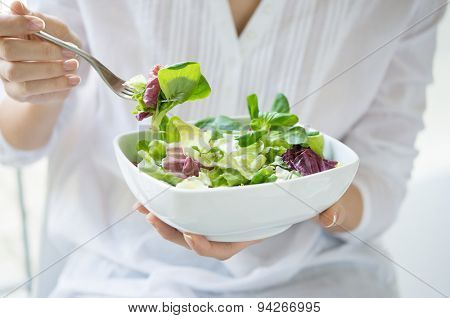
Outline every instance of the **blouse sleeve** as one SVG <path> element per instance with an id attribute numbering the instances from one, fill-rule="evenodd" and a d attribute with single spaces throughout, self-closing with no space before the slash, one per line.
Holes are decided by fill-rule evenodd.
<path id="1" fill-rule="evenodd" d="M 77 1 L 72 0 L 56 1 L 29 0 L 28 5 L 32 11 L 36 11 L 55 16 L 66 23 L 74 32 L 80 38 L 83 48 L 88 49 L 87 39 Z M 68 116 L 68 108 L 73 108 L 64 106 L 59 117 L 48 143 L 39 149 L 31 150 L 21 150 L 13 148 L 5 139 L 0 130 L 0 164 L 4 164 L 14 166 L 22 166 L 36 161 L 48 154 L 56 140 L 60 130 L 64 122 Z M 79 73 L 82 78 L 86 78 L 89 71 L 89 67 L 84 61 L 80 61 Z M 4 87 L 0 91 L 0 99 L 4 98 Z M 65 104 L 69 104 L 72 99 L 68 97 Z"/>
<path id="2" fill-rule="evenodd" d="M 344 142 L 358 153 L 360 158 L 360 166 L 354 182 L 362 194 L 364 207 L 363 217 L 361 223 L 354 231 L 335 234 L 341 238 L 349 241 L 369 239 L 377 236 L 387 229 L 394 221 L 406 192 L 406 188 L 413 166 L 413 162 L 417 154 L 414 145 L 417 134 L 423 127 L 422 117 L 426 103 L 426 87 L 432 80 L 432 64 L 435 47 L 436 27 L 445 10 L 441 10 L 413 28 L 400 39 L 383 81 L 373 102 L 367 112 L 345 137 Z M 433 10 L 433 6 L 428 4 L 417 10 L 415 17 L 410 21 L 411 25 Z"/>

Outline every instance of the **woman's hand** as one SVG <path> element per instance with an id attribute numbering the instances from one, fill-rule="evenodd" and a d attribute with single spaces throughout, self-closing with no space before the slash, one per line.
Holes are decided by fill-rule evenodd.
<path id="1" fill-rule="evenodd" d="M 260 241 L 260 240 L 232 243 L 213 242 L 208 240 L 203 236 L 195 234 L 183 233 L 161 221 L 141 204 L 137 203 L 133 208 L 141 213 L 145 214 L 148 221 L 164 239 L 172 242 L 194 251 L 201 256 L 211 257 L 220 260 L 224 260 L 228 259 L 245 248 Z"/>
<path id="2" fill-rule="evenodd" d="M 233 243 L 210 242 L 204 236 L 188 233 L 183 233 L 163 222 L 148 210 L 140 203 L 136 203 L 134 209 L 143 214 L 145 214 L 148 221 L 157 231 L 163 238 L 167 240 L 192 250 L 201 256 L 213 257 L 219 260 L 225 260 L 231 257 L 247 247 L 262 240 Z M 336 232 L 341 232 L 353 230 L 358 226 L 361 220 L 363 207 L 362 198 L 360 193 L 357 187 L 351 185 L 347 191 L 338 202 L 328 209 L 317 216 L 316 221 L 324 228 L 329 231 Z"/>
<path id="3" fill-rule="evenodd" d="M 69 90 L 80 83 L 80 79 L 75 73 L 78 67 L 78 61 L 74 58 L 76 54 L 40 39 L 32 34 L 38 31 L 43 30 L 65 41 L 79 45 L 78 39 L 65 24 L 55 18 L 32 12 L 21 3 L 16 1 L 11 5 L 11 9 L 14 14 L 9 16 L 4 15 L 0 16 L 0 76 L 9 97 L 19 102 L 27 102 L 36 104 L 61 103 L 68 94 Z"/>
<path id="4" fill-rule="evenodd" d="M 362 217 L 363 207 L 362 198 L 360 192 L 356 186 L 352 185 L 349 188 L 339 201 L 316 217 L 316 221 L 325 229 L 331 232 L 342 232 L 354 230 L 359 224 Z"/>

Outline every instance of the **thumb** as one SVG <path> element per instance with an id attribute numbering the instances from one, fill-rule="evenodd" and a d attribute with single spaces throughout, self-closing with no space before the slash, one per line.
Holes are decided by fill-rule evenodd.
<path id="1" fill-rule="evenodd" d="M 343 205 L 339 203 L 336 203 L 328 209 L 320 214 L 318 216 L 317 220 L 320 225 L 324 228 L 327 229 L 331 229 L 342 224 L 345 218 L 345 209 Z"/>

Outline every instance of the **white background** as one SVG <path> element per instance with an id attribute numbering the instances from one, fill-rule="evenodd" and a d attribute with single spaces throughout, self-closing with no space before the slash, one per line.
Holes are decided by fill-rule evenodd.
<path id="1" fill-rule="evenodd" d="M 426 129 L 419 136 L 417 143 L 420 154 L 416 161 L 407 197 L 402 208 L 397 222 L 386 234 L 383 239 L 396 262 L 400 264 L 446 294 L 450 295 L 450 230 L 450 92 L 450 17 L 447 13 L 439 28 L 438 43 L 434 66 L 435 83 L 428 89 L 428 108 L 425 114 Z M 0 166 L 0 294 L 24 280 L 23 251 L 21 237 L 20 217 L 15 169 Z M 46 161 L 44 160 L 24 169 L 26 204 L 29 215 L 29 223 L 31 235 L 33 265 L 36 270 L 39 233 L 43 212 L 46 176 Z M 434 291 L 404 271 L 398 269 L 399 286 L 403 297 L 432 297 L 439 296 Z M 27 293 L 22 288 L 14 296 L 23 296 Z"/>
<path id="2" fill-rule="evenodd" d="M 187 299 L 80 299 L 0 299 L 0 313 L 5 317 L 32 317 L 61 318 L 78 318 L 86 315 L 112 318 L 119 317 L 191 317 L 195 318 L 204 317 L 299 317 L 315 317 L 378 318 L 387 313 L 391 316 L 398 317 L 422 317 L 426 315 L 435 318 L 448 317 L 450 310 L 450 304 L 447 299 L 326 299 L 302 299 L 302 303 L 311 302 L 319 302 L 320 312 L 272 312 L 268 311 L 258 312 L 258 302 L 264 302 L 264 309 L 271 302 L 274 309 L 274 302 L 286 302 L 288 306 L 292 302 L 299 303 L 298 299 L 274 299 L 231 298 L 211 299 L 205 298 Z M 242 305 L 244 310 L 232 313 L 223 312 L 219 313 L 182 313 L 176 316 L 172 312 L 140 313 L 130 313 L 127 305 L 157 305 L 160 309 L 163 304 L 183 305 L 200 306 L 209 303 L 215 307 L 211 309 L 217 309 L 219 305 Z"/>
<path id="3" fill-rule="evenodd" d="M 447 299 L 357 299 L 310 299 L 310 303 L 319 302 L 320 312 L 287 312 L 283 313 L 266 311 L 258 312 L 258 303 L 263 301 L 266 307 L 270 301 L 274 309 L 274 299 L 253 299 L 249 298 L 215 299 L 202 298 L 192 299 L 60 299 L 51 299 L 0 299 L 0 313 L 7 317 L 34 317 L 38 313 L 37 317 L 58 318 L 62 316 L 66 318 L 78 318 L 86 315 L 113 318 L 118 317 L 122 318 L 127 316 L 134 317 L 237 317 L 290 317 L 315 317 L 378 318 L 386 313 L 395 317 L 402 317 L 406 316 L 413 317 L 426 315 L 435 318 L 448 317 L 450 307 Z M 191 309 L 195 305 L 205 305 L 209 302 L 215 310 L 220 305 L 243 305 L 244 310 L 232 313 L 183 313 L 176 315 L 170 312 L 142 313 L 130 313 L 127 305 L 157 305 L 161 308 L 163 302 L 166 304 L 183 305 L 191 304 Z M 276 302 L 297 303 L 299 299 L 277 299 Z M 308 299 L 302 299 L 303 303 L 308 303 Z"/>

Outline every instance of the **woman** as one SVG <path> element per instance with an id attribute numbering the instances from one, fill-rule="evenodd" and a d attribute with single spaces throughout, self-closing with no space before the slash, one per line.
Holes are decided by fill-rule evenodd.
<path id="1" fill-rule="evenodd" d="M 5 163 L 22 165 L 49 154 L 49 184 L 47 236 L 61 256 L 81 245 L 80 249 L 66 258 L 52 296 L 129 296 L 133 297 L 220 296 L 291 297 L 396 296 L 392 266 L 366 241 L 376 238 L 392 224 L 402 199 L 415 155 L 414 140 L 422 125 L 426 85 L 430 82 L 436 25 L 444 10 L 434 14 L 375 53 L 370 54 L 440 5 L 440 1 L 281 1 L 235 0 L 199 1 L 105 1 L 61 0 L 52 2 L 40 1 L 29 5 L 37 11 L 31 11 L 19 2 L 12 4 L 13 16 L 0 16 L 0 71 L 6 94 L 0 108 L 0 160 Z M 303 122 L 342 140 L 359 154 L 361 162 L 359 171 L 352 185 L 339 202 L 321 214 L 318 220 L 299 223 L 280 235 L 257 242 L 224 243 L 208 242 L 204 237 L 178 231 L 165 224 L 139 204 L 134 207 L 146 215 L 153 228 L 148 228 L 141 215 L 129 213 L 133 198 L 122 178 L 114 158 L 111 139 L 119 133 L 136 129 L 136 121 L 130 114 L 130 105 L 113 94 L 90 68 L 72 54 L 29 35 L 41 29 L 86 49 L 124 79 L 149 70 L 152 65 L 192 60 L 199 62 L 212 87 L 212 94 L 206 101 L 177 109 L 175 113 L 189 120 L 217 114 L 238 115 L 245 111 L 245 95 L 256 92 L 266 106 L 278 91 L 284 92 L 291 102 L 302 101 L 294 108 Z M 345 69 L 365 56 L 365 60 L 343 73 Z"/>

